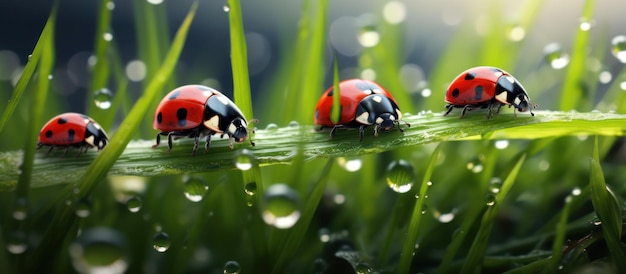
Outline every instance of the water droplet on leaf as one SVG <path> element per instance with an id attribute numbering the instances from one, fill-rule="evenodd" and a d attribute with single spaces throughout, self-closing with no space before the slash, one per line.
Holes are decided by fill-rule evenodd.
<path id="1" fill-rule="evenodd" d="M 94 96 L 94 102 L 96 106 L 97 107 L 101 109 L 108 109 L 111 107 L 112 103 L 113 94 L 110 90 L 106 88 L 102 88 L 95 91 Z"/>
<path id="2" fill-rule="evenodd" d="M 415 180 L 414 169 L 413 165 L 407 161 L 403 160 L 393 161 L 389 164 L 387 170 L 386 180 L 389 187 L 396 192 L 401 193 L 405 193 L 411 190 L 413 186 Z"/>
<path id="3" fill-rule="evenodd" d="M 544 51 L 545 58 L 549 65 L 554 69 L 561 69 L 567 66 L 569 63 L 570 58 L 563 50 L 560 44 L 556 43 L 550 43 L 544 47 L 543 51 Z"/>
<path id="4" fill-rule="evenodd" d="M 207 192 L 209 188 L 207 184 L 206 184 L 204 180 L 198 177 L 193 176 L 188 178 L 185 182 L 184 191 L 185 197 L 189 200 L 193 202 L 198 202 L 202 201 Z"/>
<path id="5" fill-rule="evenodd" d="M 136 196 L 133 196 L 129 198 L 126 203 L 127 207 L 130 212 L 135 213 L 141 210 L 142 204 L 142 200 L 141 198 Z"/>
<path id="6" fill-rule="evenodd" d="M 238 169 L 243 171 L 251 169 L 254 163 L 255 158 L 251 150 L 245 149 L 240 150 L 236 155 L 235 165 Z"/>
<path id="7" fill-rule="evenodd" d="M 275 184 L 267 189 L 264 195 L 262 216 L 265 223 L 280 229 L 284 229 L 292 227 L 299 219 L 300 215 L 299 206 L 299 198 L 297 192 L 285 184 Z"/>
<path id="8" fill-rule="evenodd" d="M 224 274 L 236 274 L 240 273 L 241 269 L 241 268 L 240 264 L 236 261 L 229 261 L 225 263 L 224 268 Z"/>
<path id="9" fill-rule="evenodd" d="M 154 235 L 152 242 L 153 246 L 155 250 L 162 253 L 167 251 L 171 245 L 171 241 L 168 234 L 164 232 L 159 232 Z"/>
<path id="10" fill-rule="evenodd" d="M 614 37 L 611 41 L 612 47 L 612 53 L 620 62 L 625 63 L 626 63 L 626 36 L 624 35 L 619 35 Z"/>
<path id="11" fill-rule="evenodd" d="M 128 267 L 127 254 L 125 243 L 120 234 L 116 231 L 110 228 L 100 227 L 92 228 L 85 231 L 70 245 L 69 250 L 73 265 L 75 270 L 80 273 L 124 273 Z"/>

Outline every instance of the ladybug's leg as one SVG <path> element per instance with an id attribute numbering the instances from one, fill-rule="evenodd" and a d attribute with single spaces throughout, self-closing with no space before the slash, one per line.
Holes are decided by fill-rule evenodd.
<path id="1" fill-rule="evenodd" d="M 156 137 L 156 144 L 151 147 L 155 148 L 158 147 L 160 143 L 160 138 L 161 132 L 157 134 Z"/>
<path id="2" fill-rule="evenodd" d="M 37 144 L 37 149 L 36 147 L 37 150 L 41 149 L 44 145 L 43 143 L 39 142 Z"/>
<path id="3" fill-rule="evenodd" d="M 467 111 L 469 111 L 473 109 L 471 106 L 472 105 L 465 105 L 462 110 L 461 114 L 459 118 L 463 118 Z"/>
<path id="4" fill-rule="evenodd" d="M 50 146 L 49 150 L 47 151 L 45 155 L 47 156 L 54 148 L 54 146 Z"/>
<path id="5" fill-rule="evenodd" d="M 208 151 L 210 147 L 210 139 L 212 134 L 207 134 L 205 140 L 205 152 L 209 152 Z"/>
<path id="6" fill-rule="evenodd" d="M 338 126 L 335 126 L 331 129 L 330 134 L 330 139 L 332 139 L 334 137 L 335 133 L 335 131 Z M 322 128 L 324 127 L 320 128 L 320 131 Z"/>
<path id="7" fill-rule="evenodd" d="M 167 134 L 168 140 L 168 148 L 167 152 L 170 152 L 172 148 L 172 135 L 176 133 L 177 132 L 172 131 Z"/>
<path id="8" fill-rule="evenodd" d="M 445 106 L 447 110 L 443 115 L 444 116 L 446 116 L 453 110 L 454 106 L 455 105 L 449 104 L 448 104 Z"/>
<path id="9" fill-rule="evenodd" d="M 360 140 L 361 142 L 364 136 L 364 131 L 365 125 L 361 125 L 359 128 L 359 132 Z M 376 136 L 378 135 L 376 126 L 375 128 L 375 132 L 374 135 Z"/>

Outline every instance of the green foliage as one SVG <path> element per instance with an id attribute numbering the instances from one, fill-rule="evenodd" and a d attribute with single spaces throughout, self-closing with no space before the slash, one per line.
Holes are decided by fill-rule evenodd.
<path id="1" fill-rule="evenodd" d="M 64 108 L 47 92 L 56 84 L 47 77 L 54 69 L 56 5 L 11 96 L 0 120 L 0 135 L 26 143 L 0 151 L 0 211 L 4 220 L 0 226 L 0 273 L 42 272 L 65 273 L 115 261 L 129 273 L 231 272 L 248 273 L 322 272 L 361 273 L 497 273 L 576 272 L 593 266 L 606 272 L 624 273 L 623 227 L 624 159 L 620 151 L 626 131 L 626 96 L 619 86 L 625 75 L 617 75 L 599 102 L 591 100 L 598 81 L 584 77 L 589 59 L 603 56 L 604 50 L 588 51 L 593 46 L 607 46 L 591 38 L 590 31 L 576 28 L 569 67 L 563 76 L 543 65 L 535 72 L 528 72 L 544 56 L 528 56 L 519 40 L 509 38 L 512 29 L 531 31 L 544 1 L 525 1 L 512 21 L 500 12 L 505 4 L 490 2 L 482 35 L 475 35 L 471 24 L 459 25 L 430 71 L 426 72 L 433 95 L 419 97 L 398 79 L 405 58 L 404 23 L 390 23 L 377 13 L 359 28 L 380 34 L 379 43 L 363 49 L 356 58 L 358 70 L 374 70 L 377 81 L 395 95 L 410 126 L 374 137 L 370 126 L 361 142 L 356 130 L 338 130 L 334 138 L 312 126 L 315 103 L 324 89 L 325 75 L 331 75 L 336 91 L 344 65 L 335 55 L 331 71 L 326 71 L 328 19 L 333 5 L 327 1 L 303 0 L 299 25 L 293 27 L 296 37 L 282 37 L 281 58 L 275 72 L 261 86 L 250 86 L 244 21 L 247 4 L 236 0 L 226 0 L 224 22 L 229 28 L 231 61 L 235 101 L 248 119 L 259 118 L 268 126 L 256 130 L 254 147 L 244 142 L 231 150 L 225 140 L 214 140 L 209 152 L 191 156 L 193 140 L 177 139 L 171 152 L 153 147 L 152 112 L 162 94 L 179 84 L 175 70 L 200 2 L 196 0 L 172 40 L 168 33 L 167 4 L 155 5 L 142 1 L 132 1 L 139 57 L 146 65 L 147 75 L 138 101 L 131 97 L 118 42 L 103 39 L 111 27 L 110 1 L 100 1 L 93 51 L 98 61 L 92 69 L 86 111 L 112 133 L 109 144 L 102 152 L 91 151 L 78 157 L 55 150 L 48 155 L 35 151 L 37 132 L 47 115 Z M 456 111 L 443 117 L 441 97 L 447 83 L 461 71 L 476 65 L 496 65 L 519 76 L 533 98 L 560 89 L 559 111 L 535 110 L 535 116 L 506 110 L 488 120 L 480 109 L 458 119 Z M 109 110 L 93 107 L 94 91 L 111 85 L 115 91 Z M 591 20 L 596 1 L 588 0 L 582 10 L 583 20 Z M 25 104 L 33 106 L 18 115 L 15 110 Z M 24 129 L 17 139 L 10 126 Z M 285 192 L 275 193 L 276 184 Z M 23 114 L 28 122 L 20 125 Z M 191 74 L 204 75 L 204 69 Z"/>

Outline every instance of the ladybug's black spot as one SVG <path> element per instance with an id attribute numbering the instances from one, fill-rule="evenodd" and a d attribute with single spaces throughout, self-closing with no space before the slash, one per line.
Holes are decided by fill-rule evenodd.
<path id="1" fill-rule="evenodd" d="M 467 80 L 472 80 L 476 77 L 476 73 L 472 72 L 468 72 L 465 76 L 464 79 Z"/>
<path id="2" fill-rule="evenodd" d="M 175 90 L 169 97 L 168 99 L 170 100 L 174 100 L 175 99 L 179 96 L 181 92 L 180 89 L 179 90 Z"/>
<path id="3" fill-rule="evenodd" d="M 67 119 L 63 118 L 59 118 L 57 121 L 58 124 L 65 124 L 67 121 Z"/>
<path id="4" fill-rule="evenodd" d="M 47 138 L 51 138 L 53 136 L 53 132 L 51 130 L 47 130 L 45 133 L 45 135 Z"/>
<path id="5" fill-rule="evenodd" d="M 456 98 L 457 97 L 459 96 L 460 92 L 458 88 L 454 88 L 456 89 L 452 90 L 452 96 Z"/>
<path id="6" fill-rule="evenodd" d="M 481 86 L 477 86 L 475 89 L 475 98 L 473 99 L 477 100 L 481 100 L 483 92 L 483 87 Z"/>
<path id="7" fill-rule="evenodd" d="M 162 123 L 162 114 L 160 111 L 157 115 L 156 120 L 157 118 L 157 123 L 160 124 Z"/>
<path id="8" fill-rule="evenodd" d="M 185 108 L 179 108 L 176 113 L 177 118 L 178 120 L 178 124 L 180 127 L 184 127 L 186 125 L 187 109 Z"/>
<path id="9" fill-rule="evenodd" d="M 75 137 L 75 131 L 73 129 L 69 129 L 71 130 L 68 130 L 68 140 L 69 142 L 73 142 Z"/>

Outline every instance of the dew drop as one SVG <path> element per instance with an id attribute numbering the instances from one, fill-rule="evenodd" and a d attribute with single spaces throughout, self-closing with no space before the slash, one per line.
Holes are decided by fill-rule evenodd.
<path id="1" fill-rule="evenodd" d="M 103 35 L 103 39 L 108 42 L 112 41 L 113 39 L 113 34 L 109 33 L 110 32 L 105 32 Z"/>
<path id="2" fill-rule="evenodd" d="M 127 207 L 130 212 L 135 213 L 140 211 L 142 207 L 142 203 L 143 203 L 141 198 L 136 196 L 133 196 L 129 198 L 126 203 Z"/>
<path id="3" fill-rule="evenodd" d="M 300 219 L 299 202 L 299 198 L 297 192 L 285 184 L 274 184 L 266 190 L 263 198 L 262 213 L 262 217 L 266 224 L 273 226 L 280 229 L 286 229 L 291 227 Z"/>
<path id="4" fill-rule="evenodd" d="M 249 196 L 253 196 L 255 195 L 257 190 L 257 186 L 256 182 L 250 182 L 246 184 L 245 184 L 244 188 L 244 192 Z"/>
<path id="5" fill-rule="evenodd" d="M 69 247 L 69 253 L 75 270 L 80 273 L 124 273 L 128 267 L 127 252 L 125 242 L 117 231 L 110 228 L 100 227 L 91 228 L 83 232 Z"/>
<path id="6" fill-rule="evenodd" d="M 25 233 L 24 232 L 20 230 L 16 230 L 16 231 L 11 232 L 8 238 L 5 246 L 7 251 L 12 254 L 17 255 L 24 253 L 28 248 L 27 242 L 26 239 L 27 238 Z"/>
<path id="7" fill-rule="evenodd" d="M 359 158 L 354 158 L 338 157 L 337 160 L 338 165 L 345 169 L 346 171 L 351 172 L 355 172 L 361 169 L 362 165 L 362 160 Z"/>
<path id="8" fill-rule="evenodd" d="M 611 82 L 612 78 L 612 73 L 608 71 L 601 71 L 598 76 L 599 82 L 603 84 L 607 84 L 607 83 Z"/>
<path id="9" fill-rule="evenodd" d="M 27 200 L 24 198 L 19 198 L 15 200 L 15 202 L 13 210 L 12 215 L 14 219 L 19 221 L 24 220 L 28 217 L 28 213 Z"/>
<path id="10" fill-rule="evenodd" d="M 77 201 L 75 205 L 75 214 L 80 218 L 86 218 L 90 215 L 91 209 L 91 204 L 88 200 L 82 199 L 81 199 Z"/>
<path id="11" fill-rule="evenodd" d="M 279 129 L 277 128 L 279 128 L 277 124 L 273 123 L 269 123 L 266 127 L 265 129 L 268 131 L 275 131 Z"/>
<path id="12" fill-rule="evenodd" d="M 560 44 L 556 43 L 551 43 L 546 45 L 543 50 L 546 60 L 552 68 L 557 70 L 566 67 L 569 63 L 570 58 L 563 50 Z"/>
<path id="13" fill-rule="evenodd" d="M 101 109 L 108 109 L 111 107 L 112 103 L 113 93 L 107 88 L 103 88 L 95 91 L 94 96 L 94 102 L 96 106 L 97 107 Z"/>
<path id="14" fill-rule="evenodd" d="M 318 232 L 319 237 L 320 241 L 325 243 L 330 241 L 330 236 L 331 238 L 330 231 L 326 228 L 321 228 Z"/>
<path id="15" fill-rule="evenodd" d="M 453 210 L 453 211 L 446 213 L 438 214 L 437 219 L 440 223 L 448 223 L 455 219 L 456 214 L 456 210 Z"/>
<path id="16" fill-rule="evenodd" d="M 298 122 L 296 121 L 291 121 L 288 123 L 288 127 L 294 128 L 298 128 L 300 126 Z"/>
<path id="17" fill-rule="evenodd" d="M 356 264 L 355 268 L 355 272 L 358 274 L 365 274 L 372 273 L 373 269 L 368 264 L 361 262 L 360 262 Z"/>
<path id="18" fill-rule="evenodd" d="M 586 18 L 582 18 L 581 17 L 579 26 L 580 30 L 584 31 L 588 31 L 593 27 L 594 23 L 594 21 Z"/>
<path id="19" fill-rule="evenodd" d="M 171 245 L 171 241 L 169 236 L 167 233 L 163 232 L 159 232 L 154 235 L 152 242 L 154 250 L 158 252 L 162 253 L 167 251 Z"/>
<path id="20" fill-rule="evenodd" d="M 619 35 L 614 37 L 611 41 L 612 47 L 612 53 L 620 62 L 625 63 L 626 63 L 626 36 L 624 35 Z"/>
<path id="21" fill-rule="evenodd" d="M 623 82 L 620 82 L 619 86 L 621 90 L 626 90 L 626 81 L 621 81 Z"/>
<path id="22" fill-rule="evenodd" d="M 383 16 L 386 21 L 390 24 L 397 24 L 401 23 L 405 20 L 407 13 L 407 9 L 403 2 L 397 1 L 389 1 L 384 5 L 383 10 Z"/>
<path id="23" fill-rule="evenodd" d="M 240 273 L 241 269 L 241 268 L 240 264 L 236 261 L 229 261 L 225 263 L 224 268 L 224 274 L 236 274 Z"/>
<path id="24" fill-rule="evenodd" d="M 108 10 L 114 10 L 115 8 L 115 3 L 112 1 L 108 1 L 110 2 L 107 2 L 106 6 Z"/>
<path id="25" fill-rule="evenodd" d="M 420 92 L 421 96 L 426 98 L 431 96 L 432 94 L 432 90 L 429 88 L 425 88 Z"/>
<path id="26" fill-rule="evenodd" d="M 198 202 L 202 201 L 207 192 L 209 188 L 207 184 L 206 184 L 204 180 L 198 177 L 192 176 L 187 179 L 184 184 L 184 191 L 185 197 L 189 200 L 193 202 Z"/>
<path id="27" fill-rule="evenodd" d="M 147 2 L 154 5 L 158 5 L 164 2 L 162 1 L 164 0 L 147 0 Z"/>
<path id="28" fill-rule="evenodd" d="M 387 173 L 386 180 L 389 187 L 396 192 L 401 193 L 405 193 L 411 190 L 413 186 L 415 180 L 414 169 L 413 165 L 407 161 L 403 160 L 397 161 L 392 161 L 387 168 Z"/>
<path id="29" fill-rule="evenodd" d="M 254 163 L 255 159 L 254 155 L 253 155 L 252 151 L 251 151 L 247 149 L 243 149 L 237 153 L 236 156 L 235 161 L 235 165 L 238 169 L 243 171 L 251 169 Z"/>
<path id="30" fill-rule="evenodd" d="M 493 194 L 487 194 L 485 200 L 487 206 L 494 206 L 496 202 L 496 196 Z"/>
<path id="31" fill-rule="evenodd" d="M 225 12 L 229 12 L 230 10 L 230 6 L 226 3 L 223 7 L 223 11 Z"/>
<path id="32" fill-rule="evenodd" d="M 55 77 L 51 74 L 48 75 L 48 80 L 51 80 Z"/>
<path id="33" fill-rule="evenodd" d="M 582 192 L 582 190 L 578 187 L 576 187 L 572 190 L 571 195 L 574 196 L 579 196 Z"/>
<path id="34" fill-rule="evenodd" d="M 495 142 L 495 146 L 496 148 L 501 150 L 507 148 L 509 144 L 509 141 L 507 140 L 499 140 Z"/>
<path id="35" fill-rule="evenodd" d="M 499 192 L 502 186 L 502 181 L 501 179 L 497 177 L 492 177 L 494 178 L 491 178 L 488 186 L 489 192 L 490 192 L 494 194 L 500 193 Z"/>

